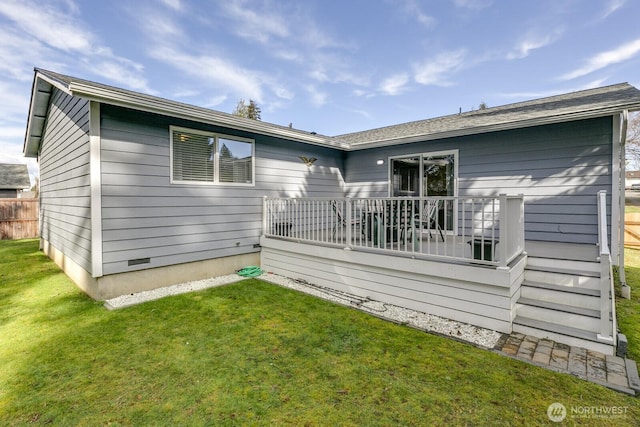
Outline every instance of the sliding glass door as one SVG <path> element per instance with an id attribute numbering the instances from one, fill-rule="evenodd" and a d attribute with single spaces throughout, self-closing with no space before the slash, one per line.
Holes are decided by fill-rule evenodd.
<path id="1" fill-rule="evenodd" d="M 394 197 L 452 197 L 457 196 L 458 150 L 454 150 L 390 158 L 390 195 Z M 436 219 L 441 229 L 452 231 L 456 213 L 455 202 L 450 200 L 442 200 L 439 204 Z"/>

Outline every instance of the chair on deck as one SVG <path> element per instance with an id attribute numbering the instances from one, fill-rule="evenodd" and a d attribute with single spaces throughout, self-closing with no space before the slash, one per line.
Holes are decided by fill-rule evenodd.
<path id="1" fill-rule="evenodd" d="M 434 227 L 439 233 L 443 242 L 445 241 L 444 235 L 441 227 L 438 220 L 438 216 L 440 204 L 440 200 L 436 200 L 434 201 L 427 201 L 422 214 L 422 218 L 420 218 L 420 214 L 416 215 L 416 222 L 419 229 L 424 229 L 426 228 L 429 232 L 429 236 L 432 238 L 431 231 Z"/>
<path id="2" fill-rule="evenodd" d="M 342 207 L 342 203 L 337 200 L 331 200 L 331 206 L 336 218 L 336 220 L 333 225 L 333 237 L 335 238 L 338 228 L 345 228 L 348 226 L 352 227 L 352 229 L 360 229 L 361 219 L 353 217 L 351 218 L 347 218 L 343 211 Z"/>

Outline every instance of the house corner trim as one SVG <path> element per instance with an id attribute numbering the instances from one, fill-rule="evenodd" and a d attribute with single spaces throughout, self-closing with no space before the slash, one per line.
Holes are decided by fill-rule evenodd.
<path id="1" fill-rule="evenodd" d="M 102 225 L 102 202 L 101 179 L 101 147 L 100 124 L 100 103 L 95 101 L 90 101 L 89 139 L 90 149 L 90 176 L 91 198 L 91 273 L 94 278 L 103 276 Z"/>

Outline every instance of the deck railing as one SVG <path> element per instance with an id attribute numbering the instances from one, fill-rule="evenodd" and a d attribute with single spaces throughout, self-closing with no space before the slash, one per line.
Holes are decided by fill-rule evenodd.
<path id="1" fill-rule="evenodd" d="M 608 228 L 606 204 L 606 191 L 603 190 L 598 192 L 597 198 L 598 220 L 598 239 L 600 266 L 600 331 L 598 335 L 598 340 L 612 343 L 612 345 L 616 345 L 616 334 L 617 328 L 616 324 L 615 297 L 613 280 L 612 275 L 612 267 L 611 256 L 608 241 Z"/>
<path id="2" fill-rule="evenodd" d="M 400 197 L 365 198 L 265 198 L 263 223 L 265 236 L 329 246 L 339 246 L 354 250 L 365 250 L 417 257 L 432 257 L 456 261 L 464 261 L 495 266 L 504 268 L 524 251 L 524 213 L 523 196 L 500 195 L 499 197 L 428 197 L 422 198 Z"/>

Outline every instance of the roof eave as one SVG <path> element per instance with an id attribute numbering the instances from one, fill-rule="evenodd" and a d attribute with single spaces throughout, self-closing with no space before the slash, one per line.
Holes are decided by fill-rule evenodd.
<path id="1" fill-rule="evenodd" d="M 609 116 L 620 113 L 625 110 L 635 110 L 640 109 L 640 103 L 629 105 L 617 106 L 594 110 L 545 117 L 480 126 L 457 129 L 447 131 L 425 134 L 419 134 L 397 138 L 388 139 L 359 143 L 353 143 L 349 145 L 348 151 L 354 151 L 373 148 L 386 147 L 396 145 L 465 136 L 500 131 L 518 129 L 536 126 L 586 119 Z"/>
<path id="2" fill-rule="evenodd" d="M 23 155 L 26 157 L 37 157 L 39 152 L 41 137 L 43 135 L 46 118 L 46 115 L 36 113 L 41 102 L 48 104 L 50 96 L 53 86 L 65 92 L 70 93 L 68 88 L 64 83 L 54 79 L 36 69 L 34 72 L 34 76 L 31 93 L 27 124 L 23 146 Z M 49 96 L 44 95 L 43 88 L 47 88 Z M 48 106 L 44 110 L 48 110 Z"/>
<path id="3" fill-rule="evenodd" d="M 94 101 L 122 107 L 210 124 L 225 126 L 238 130 L 257 133 L 262 135 L 271 136 L 327 147 L 346 149 L 346 145 L 337 143 L 328 137 L 291 129 L 278 127 L 261 121 L 245 119 L 203 108 L 138 93 L 135 98 L 128 93 L 90 85 L 79 82 L 72 82 L 69 88 L 73 95 Z"/>

